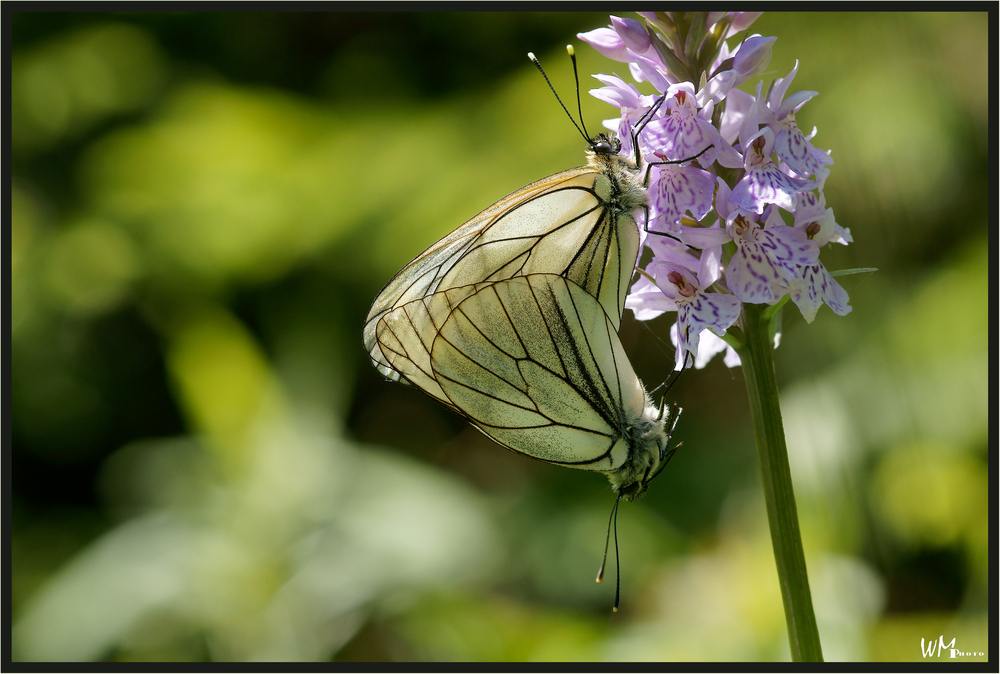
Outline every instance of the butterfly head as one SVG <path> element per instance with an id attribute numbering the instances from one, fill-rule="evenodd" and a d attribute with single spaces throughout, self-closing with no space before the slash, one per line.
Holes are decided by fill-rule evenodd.
<path id="1" fill-rule="evenodd" d="M 621 150 L 621 142 L 618 137 L 613 134 L 608 134 L 602 133 L 590 140 L 590 148 L 595 154 L 602 155 L 617 155 Z"/>
<path id="2" fill-rule="evenodd" d="M 649 484 L 663 469 L 672 457 L 678 446 L 670 447 L 671 437 L 681 410 L 676 404 L 671 407 L 661 405 L 659 409 L 651 405 L 647 407 L 642 417 L 634 420 L 626 431 L 625 438 L 629 444 L 629 454 L 625 464 L 615 471 L 607 473 L 613 489 L 623 501 L 632 501 L 638 499 L 645 493 Z"/>

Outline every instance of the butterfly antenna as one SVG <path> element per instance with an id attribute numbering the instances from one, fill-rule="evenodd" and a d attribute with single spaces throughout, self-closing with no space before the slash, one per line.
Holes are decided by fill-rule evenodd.
<path id="1" fill-rule="evenodd" d="M 572 45 L 567 45 L 566 49 L 571 59 L 574 76 L 579 119 L 585 136 L 590 139 L 589 133 L 586 127 L 582 112 L 582 107 L 577 62 L 574 49 Z"/>
<path id="2" fill-rule="evenodd" d="M 615 543 L 616 573 L 616 591 L 613 608 L 614 613 L 618 612 L 620 596 L 620 571 L 619 548 L 617 537 L 617 513 L 618 509 L 616 505 L 614 512 L 614 522 L 613 526 Z"/>
<path id="3" fill-rule="evenodd" d="M 620 578 L 619 557 L 617 535 L 617 513 L 621 497 L 620 492 L 615 501 L 610 515 L 605 547 L 601 565 L 597 574 L 596 583 L 602 583 L 612 531 L 614 529 L 614 534 L 616 557 L 616 594 L 613 609 L 613 613 L 618 611 L 620 592 Z"/>
<path id="4" fill-rule="evenodd" d="M 604 551 L 601 564 L 596 579 L 596 583 L 602 583 L 610 540 L 611 528 L 620 498 L 620 493 L 614 503 L 609 520 Z"/>
<path id="5" fill-rule="evenodd" d="M 528 56 L 532 63 L 537 67 L 559 103 L 564 110 L 571 121 L 587 142 L 591 143 L 592 140 L 572 116 L 554 88 L 538 60 L 533 53 L 529 52 Z M 573 56 L 572 47 L 568 46 L 572 57 Z M 576 68 L 575 57 L 573 59 L 575 72 Z M 579 103 L 579 95 L 578 100 Z"/>

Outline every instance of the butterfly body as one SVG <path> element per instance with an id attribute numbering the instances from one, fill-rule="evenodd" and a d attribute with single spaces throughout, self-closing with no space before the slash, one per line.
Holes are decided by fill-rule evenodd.
<path id="1" fill-rule="evenodd" d="M 602 134 L 587 152 L 588 166 L 593 167 L 603 179 L 596 181 L 595 188 L 600 198 L 606 203 L 608 208 L 621 217 L 632 217 L 636 210 L 647 205 L 648 199 L 640 168 L 631 159 L 617 154 L 620 150 L 620 141 L 615 137 L 610 138 Z"/>

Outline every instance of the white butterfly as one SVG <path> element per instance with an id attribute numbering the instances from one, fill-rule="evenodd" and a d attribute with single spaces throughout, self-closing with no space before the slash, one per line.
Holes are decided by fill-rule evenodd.
<path id="1" fill-rule="evenodd" d="M 436 391 L 444 395 L 444 402 L 500 444 L 512 450 L 553 464 L 605 473 L 623 500 L 637 499 L 668 459 L 670 436 L 678 416 L 653 405 L 628 360 L 614 326 L 598 301 L 576 283 L 555 274 L 533 274 L 479 286 L 459 302 L 443 321 L 430 349 L 430 363 Z M 441 293 L 418 301 L 432 314 L 453 302 Z"/>
<path id="2" fill-rule="evenodd" d="M 364 325 L 364 343 L 374 365 L 388 379 L 398 380 L 414 368 L 429 375 L 426 349 L 441 324 L 412 320 L 413 335 L 407 338 L 386 336 L 387 325 L 400 323 L 409 303 L 435 293 L 537 273 L 558 274 L 577 284 L 597 299 L 617 330 L 639 250 L 639 231 L 633 213 L 647 202 L 641 172 L 630 159 L 616 155 L 620 148 L 618 139 L 602 135 L 590 144 L 588 165 L 563 171 L 530 184 L 500 200 L 421 253 L 390 280 L 375 299 Z"/>
<path id="3" fill-rule="evenodd" d="M 617 155 L 622 146 L 616 137 L 602 134 L 589 142 L 588 164 L 543 178 L 505 197 L 424 251 L 393 277 L 376 297 L 364 324 L 364 343 L 374 366 L 387 378 L 412 384 L 468 419 L 510 449 L 553 463 L 605 472 L 622 498 L 636 498 L 662 464 L 670 434 L 663 428 L 677 419 L 652 406 L 624 354 L 616 334 L 639 250 L 639 232 L 634 212 L 647 206 L 646 181 L 639 152 L 638 134 L 663 102 L 663 96 L 632 129 L 635 160 Z M 447 338 L 464 319 L 501 290 L 518 305 L 508 309 L 506 329 L 527 320 L 525 337 L 542 346 L 556 338 L 539 326 L 564 329 L 556 346 L 563 351 L 590 355 L 579 368 L 547 377 L 544 372 L 556 372 L 533 354 L 520 360 L 528 370 L 539 364 L 528 398 L 536 399 L 534 413 L 523 412 L 516 425 L 506 426 L 511 405 L 487 405 L 481 395 L 462 395 L 455 383 L 473 383 L 467 373 L 442 360 Z M 568 331 L 566 323 L 538 323 L 542 305 L 528 303 L 526 293 L 537 284 L 549 288 L 545 310 L 584 306 L 586 326 L 599 326 L 604 336 L 593 347 L 587 343 L 588 332 Z M 463 353 L 476 353 L 483 331 L 455 333 Z M 510 364 L 502 359 L 478 363 L 484 372 L 493 371 L 493 380 L 483 374 L 478 381 L 496 383 L 497 370 Z M 476 323 L 497 328 L 497 317 L 479 309 Z M 549 423 L 532 425 L 525 420 L 538 421 L 541 408 L 555 415 Z M 561 408 L 555 401 L 574 392 L 577 398 L 569 408 Z M 582 414 L 581 426 L 558 413 Z M 598 378 L 617 392 L 598 393 Z"/>

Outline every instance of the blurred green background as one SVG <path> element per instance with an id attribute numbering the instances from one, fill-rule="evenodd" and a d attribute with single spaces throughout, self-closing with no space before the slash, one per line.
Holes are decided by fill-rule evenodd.
<path id="1" fill-rule="evenodd" d="M 742 375 L 720 363 L 684 375 L 669 394 L 685 408 L 676 435 L 685 445 L 644 498 L 621 508 L 622 609 L 612 616 L 614 568 L 602 585 L 594 584 L 613 498 L 604 476 L 554 467 L 509 453 L 414 389 L 380 380 L 361 346 L 361 323 L 380 286 L 415 254 L 498 198 L 541 176 L 583 163 L 583 143 L 524 54 L 534 50 L 564 97 L 573 95 L 565 43 L 576 43 L 583 74 L 625 70 L 577 41 L 575 33 L 608 24 L 606 14 L 455 13 L 13 13 L 11 76 L 10 504 L 12 640 L 14 660 L 788 660 L 789 652 Z M 996 188 L 995 159 L 988 158 L 988 15 L 980 14 L 771 14 L 751 29 L 778 38 L 764 84 L 801 63 L 792 90 L 820 91 L 797 118 L 836 159 L 825 196 L 856 243 L 823 251 L 827 268 L 878 267 L 875 273 L 841 278 L 855 310 L 841 319 L 824 308 L 812 325 L 786 310 L 777 364 L 790 457 L 819 627 L 827 660 L 922 660 L 921 638 L 988 655 L 987 196 Z M 627 311 L 621 337 L 642 381 L 654 388 L 670 373 L 669 316 L 642 326 Z M 591 130 L 617 111 L 587 96 L 582 109 Z"/>

